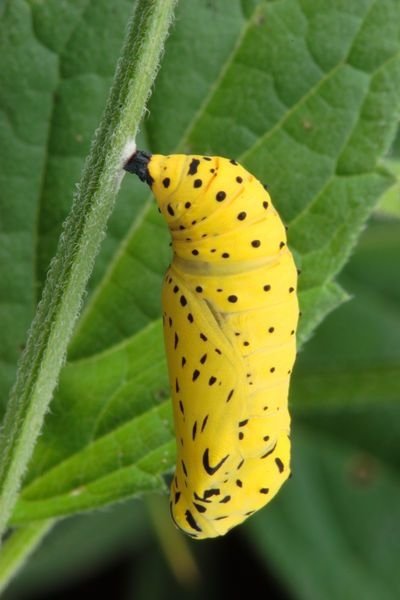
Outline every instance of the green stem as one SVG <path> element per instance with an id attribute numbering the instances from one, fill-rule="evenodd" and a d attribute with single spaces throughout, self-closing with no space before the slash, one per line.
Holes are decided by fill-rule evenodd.
<path id="1" fill-rule="evenodd" d="M 146 498 L 147 506 L 157 538 L 166 560 L 172 572 L 176 579 L 183 588 L 194 590 L 201 584 L 201 575 L 195 559 L 188 543 L 188 539 L 173 526 L 168 509 L 168 502 L 166 496 L 155 495 L 151 495 Z"/>
<path id="2" fill-rule="evenodd" d="M 52 261 L 42 297 L 29 333 L 26 348 L 19 365 L 16 382 L 11 394 L 0 439 L 0 540 L 17 500 L 22 478 L 29 462 L 64 361 L 67 347 L 80 309 L 87 284 L 123 174 L 122 166 L 134 148 L 134 141 L 150 90 L 156 75 L 160 58 L 171 21 L 176 0 L 137 0 L 106 108 L 84 167 L 79 187 L 69 216 L 65 222 L 56 255 Z"/>
<path id="3" fill-rule="evenodd" d="M 6 541 L 0 556 L 0 595 L 37 547 L 43 538 L 53 525 L 54 520 L 45 520 L 15 530 Z"/>

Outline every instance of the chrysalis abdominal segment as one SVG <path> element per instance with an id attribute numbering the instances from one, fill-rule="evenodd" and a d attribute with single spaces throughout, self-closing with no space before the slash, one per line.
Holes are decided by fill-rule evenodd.
<path id="1" fill-rule="evenodd" d="M 286 232 L 266 190 L 253 176 L 235 161 L 220 157 L 176 155 L 164 156 L 137 151 L 124 167 L 149 184 L 172 235 L 173 259 L 164 279 L 162 298 L 165 343 L 173 404 L 177 449 L 177 464 L 171 488 L 171 514 L 177 526 L 193 538 L 200 539 L 221 536 L 270 501 L 290 474 L 290 418 L 287 405 L 290 376 L 295 358 L 295 337 L 298 315 L 296 267 L 286 243 Z"/>

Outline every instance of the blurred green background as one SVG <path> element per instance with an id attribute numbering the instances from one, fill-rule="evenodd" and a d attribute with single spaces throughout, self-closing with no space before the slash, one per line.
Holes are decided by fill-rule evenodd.
<path id="1" fill-rule="evenodd" d="M 6 592 L 5 599 L 63 598 L 91 594 L 115 598 L 208 598 L 245 596 L 253 583 L 258 594 L 291 600 L 392 600 L 400 596 L 400 402 L 400 186 L 400 137 L 393 139 L 399 115 L 400 81 L 400 3 L 396 0 L 273 0 L 180 0 L 175 23 L 141 133 L 141 145 L 157 152 L 196 151 L 238 157 L 269 185 L 273 199 L 289 226 L 288 236 L 302 270 L 303 341 L 293 377 L 290 401 L 293 415 L 293 477 L 268 507 L 222 539 L 195 543 L 182 537 L 170 523 L 164 477 L 174 463 L 174 447 L 159 318 L 161 277 L 169 258 L 168 235 L 141 184 L 126 177 L 92 279 L 88 298 L 46 427 L 36 450 L 13 522 L 18 525 L 43 517 L 74 515 L 60 521 Z M 102 111 L 132 5 L 129 1 L 47 0 L 4 0 L 0 5 L 0 206 L 1 210 L 0 281 L 0 382 L 4 406 L 24 340 L 92 135 Z M 158 493 L 132 500 L 132 496 L 153 490 Z M 78 516 L 73 513 L 94 508 L 102 510 Z"/>

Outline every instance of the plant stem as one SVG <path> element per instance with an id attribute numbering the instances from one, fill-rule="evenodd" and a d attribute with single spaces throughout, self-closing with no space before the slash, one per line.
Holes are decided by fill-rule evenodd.
<path id="1" fill-rule="evenodd" d="M 68 343 L 72 334 L 95 258 L 98 252 L 123 174 L 123 164 L 134 149 L 134 141 L 157 70 L 176 0 L 137 0 L 104 114 L 86 161 L 70 214 L 65 222 L 56 255 L 51 264 L 42 297 L 29 333 L 26 348 L 20 361 L 16 382 L 11 393 L 0 439 L 0 540 L 17 500 L 22 478 L 29 462 L 64 361 Z"/>
<path id="2" fill-rule="evenodd" d="M 0 594 L 1 594 L 37 547 L 46 534 L 54 524 L 54 520 L 46 520 L 37 522 L 20 528 L 14 531 L 6 541 L 0 556 Z"/>
<path id="3" fill-rule="evenodd" d="M 201 575 L 194 557 L 186 538 L 173 526 L 168 509 L 168 503 L 166 497 L 154 494 L 150 495 L 146 498 L 146 503 L 154 529 L 157 538 L 166 560 L 174 576 L 182 587 L 192 591 L 196 589 L 201 583 Z"/>

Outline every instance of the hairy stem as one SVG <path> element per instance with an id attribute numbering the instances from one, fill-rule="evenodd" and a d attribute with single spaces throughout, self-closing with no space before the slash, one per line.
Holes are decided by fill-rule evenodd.
<path id="1" fill-rule="evenodd" d="M 95 258 L 98 252 L 123 174 L 123 164 L 134 149 L 134 141 L 157 70 L 176 0 L 137 0 L 105 111 L 88 156 L 70 214 L 65 222 L 56 255 L 51 264 L 42 297 L 29 333 L 26 348 L 20 362 L 16 382 L 12 390 L 0 438 L 0 540 L 18 498 L 19 488 L 37 439 L 66 355 L 67 346 L 72 334 Z"/>

